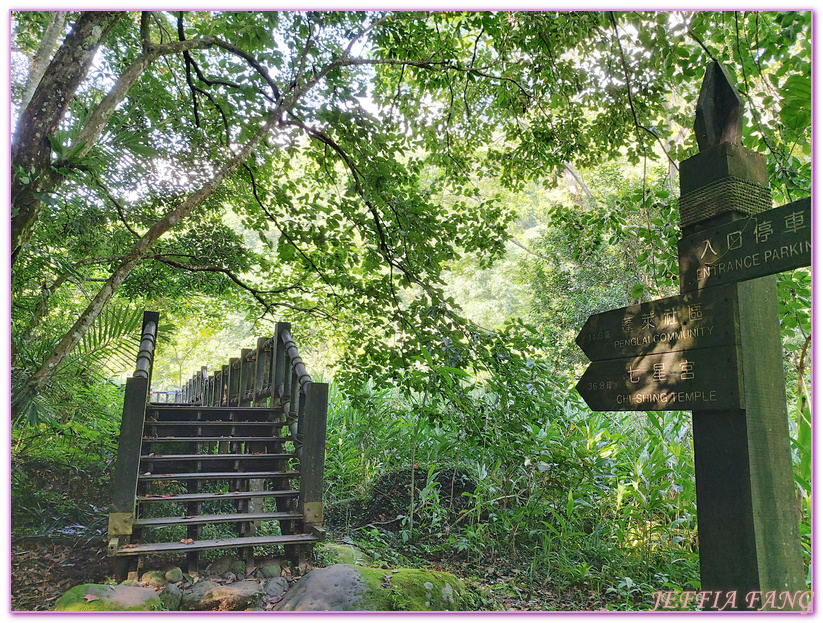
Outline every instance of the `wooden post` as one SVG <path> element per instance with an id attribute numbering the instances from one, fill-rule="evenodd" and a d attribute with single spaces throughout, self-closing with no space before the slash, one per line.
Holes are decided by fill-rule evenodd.
<path id="1" fill-rule="evenodd" d="M 702 590 L 724 593 L 715 606 L 727 609 L 761 609 L 768 591 L 793 593 L 805 589 L 799 537 L 799 517 L 792 470 L 775 276 L 722 286 L 738 298 L 739 364 L 743 382 L 743 409 L 693 412 L 693 429 L 701 580 Z M 680 164 L 680 216 L 684 237 L 717 225 L 748 217 L 771 207 L 764 156 L 740 146 L 741 102 L 723 67 L 713 62 L 707 70 L 698 103 L 696 130 L 701 152 Z M 723 253 L 719 250 L 707 248 L 706 252 Z"/>
<path id="2" fill-rule="evenodd" d="M 301 427 L 303 449 L 300 467 L 301 476 L 300 485 L 300 499 L 304 525 L 309 529 L 323 524 L 323 480 L 325 461 L 326 432 L 328 403 L 328 384 L 311 382 L 304 386 L 305 405 L 302 410 Z"/>
<path id="3" fill-rule="evenodd" d="M 272 390 L 272 408 L 277 404 L 282 404 L 286 380 L 289 376 L 288 366 L 285 349 L 282 336 L 284 331 L 290 331 L 291 323 L 280 322 L 276 324 L 275 333 L 274 358 L 272 364 L 271 388 Z"/>
<path id="4" fill-rule="evenodd" d="M 159 316 L 157 312 L 145 311 L 143 317 L 140 348 L 134 375 L 127 379 L 124 398 L 123 416 L 121 422 L 117 459 L 112 481 L 113 494 L 108 526 L 109 554 L 113 555 L 118 546 L 128 543 L 133 532 L 132 528 L 135 517 L 135 496 L 137 488 L 143 429 L 150 389 L 153 360 Z M 124 579 L 129 570 L 131 557 L 124 557 L 115 563 L 115 573 L 118 580 Z"/>
<path id="5" fill-rule="evenodd" d="M 253 386 L 252 405 L 258 407 L 267 406 L 265 397 L 263 392 L 266 385 L 266 371 L 272 359 L 272 350 L 271 346 L 265 346 L 270 341 L 266 338 L 258 338 L 256 351 L 257 351 Z"/>
<path id="6" fill-rule="evenodd" d="M 247 359 L 253 351 L 252 349 L 241 349 L 240 364 L 238 406 L 253 406 L 253 395 L 249 397 L 249 391 L 253 391 L 255 361 Z"/>
<path id="7" fill-rule="evenodd" d="M 219 395 L 219 402 L 217 406 L 230 406 L 228 401 L 229 399 L 229 388 L 228 390 L 229 373 L 230 365 L 223 365 L 221 368 Z"/>
<path id="8" fill-rule="evenodd" d="M 235 388 L 238 387 L 239 375 L 239 366 L 237 366 L 238 358 L 230 358 L 228 366 L 227 383 L 226 406 L 233 406 L 233 401 Z"/>

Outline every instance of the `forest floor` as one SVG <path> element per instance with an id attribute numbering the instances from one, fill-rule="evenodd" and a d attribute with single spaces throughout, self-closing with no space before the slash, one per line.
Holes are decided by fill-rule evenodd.
<path id="1" fill-rule="evenodd" d="M 51 538 L 46 537 L 13 539 L 11 547 L 11 609 L 15 611 L 50 611 L 55 601 L 72 587 L 85 583 L 104 583 L 112 577 L 112 570 L 107 556 L 105 538 L 99 536 L 91 539 Z M 606 605 L 605 597 L 594 592 L 570 588 L 558 590 L 548 585 L 538 587 L 525 579 L 523 570 L 515 563 L 498 561 L 493 565 L 480 566 L 463 562 L 430 561 L 433 568 L 451 572 L 467 581 L 476 593 L 488 595 L 487 603 L 477 609 L 502 609 L 512 611 L 551 611 L 598 610 Z"/>
<path id="2" fill-rule="evenodd" d="M 11 609 L 17 611 L 35 611 L 52 610 L 55 601 L 69 589 L 82 583 L 105 583 L 111 580 L 114 571 L 106 554 L 105 509 L 108 499 L 108 470 L 104 467 L 97 474 L 41 460 L 15 462 L 12 501 L 11 575 Z M 528 576 L 528 563 L 516 553 L 487 559 L 467 556 L 448 549 L 420 546 L 410 558 L 393 551 L 383 552 L 389 560 L 397 556 L 396 566 L 419 566 L 448 571 L 463 579 L 472 590 L 474 610 L 543 611 L 597 610 L 605 607 L 615 597 L 593 589 L 570 586 L 559 587 Z M 360 500 L 361 513 L 357 525 L 335 521 L 334 511 L 329 507 L 329 541 L 342 540 L 373 521 L 395 530 L 397 521 L 389 521 L 409 499 L 402 494 L 409 476 L 403 470 L 385 475 L 367 499 Z M 157 565 L 166 562 L 182 565 L 184 561 L 169 558 L 161 561 L 147 560 L 146 565 Z"/>

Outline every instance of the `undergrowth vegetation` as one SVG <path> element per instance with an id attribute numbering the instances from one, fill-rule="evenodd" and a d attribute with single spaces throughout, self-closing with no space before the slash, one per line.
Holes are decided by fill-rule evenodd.
<path id="1" fill-rule="evenodd" d="M 460 428 L 442 425 L 456 414 L 440 412 L 441 420 L 422 416 L 418 404 L 392 391 L 365 391 L 360 405 L 335 392 L 332 396 L 329 423 L 326 497 L 333 529 L 349 534 L 356 543 L 391 565 L 401 556 L 414 560 L 463 562 L 478 570 L 490 565 L 525 569 L 524 582 L 562 588 L 573 586 L 602 596 L 611 607 L 637 608 L 651 605 L 653 591 L 699 588 L 699 573 L 696 549 L 695 493 L 689 418 L 683 413 L 594 415 L 575 399 L 560 400 L 552 410 L 517 415 L 524 422 L 518 443 L 511 443 L 503 436 L 482 441 L 467 439 Z M 492 404 L 487 394 L 473 397 L 489 409 L 489 420 L 504 423 L 513 415 L 502 403 Z M 377 507 L 368 500 L 382 500 Z"/>

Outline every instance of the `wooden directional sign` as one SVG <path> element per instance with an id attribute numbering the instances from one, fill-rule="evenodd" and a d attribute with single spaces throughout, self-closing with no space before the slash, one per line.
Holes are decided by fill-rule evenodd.
<path id="1" fill-rule="evenodd" d="M 682 239 L 678 243 L 678 250 L 680 269 L 681 291 L 687 292 L 710 286 L 746 280 L 811 265 L 811 203 L 809 197 L 752 216 L 707 229 Z"/>
<path id="2" fill-rule="evenodd" d="M 737 340 L 735 334 L 733 293 L 710 288 L 701 291 L 662 299 L 612 310 L 590 316 L 575 340 L 591 361 L 734 344 Z"/>
<path id="3" fill-rule="evenodd" d="M 591 409 L 595 411 L 624 411 L 629 410 L 652 411 L 701 409 L 706 410 L 737 409 L 743 407 L 741 398 L 737 346 L 729 345 L 690 351 L 682 351 L 592 362 L 575 387 Z"/>

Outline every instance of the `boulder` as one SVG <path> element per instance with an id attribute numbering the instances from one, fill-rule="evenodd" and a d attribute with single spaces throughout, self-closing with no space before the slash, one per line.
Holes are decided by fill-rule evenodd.
<path id="1" fill-rule="evenodd" d="M 261 562 L 260 570 L 264 578 L 273 578 L 281 576 L 282 568 L 278 561 L 269 559 Z"/>
<path id="2" fill-rule="evenodd" d="M 227 554 L 216 559 L 207 566 L 205 570 L 205 575 L 214 576 L 222 576 L 232 570 L 233 565 L 239 561 L 236 557 Z"/>
<path id="3" fill-rule="evenodd" d="M 72 588 L 56 601 L 54 609 L 58 611 L 153 611 L 162 610 L 163 606 L 160 598 L 154 589 L 141 586 L 88 584 L 84 584 Z"/>
<path id="4" fill-rule="evenodd" d="M 184 575 L 180 567 L 176 566 L 170 566 L 165 569 L 164 576 L 166 581 L 173 583 L 181 582 L 184 581 Z"/>
<path id="5" fill-rule="evenodd" d="M 260 582 L 253 580 L 246 580 L 227 584 L 223 584 L 210 580 L 201 580 L 183 592 L 180 609 L 201 611 L 212 610 L 228 611 L 235 610 L 244 610 L 250 607 L 255 607 L 264 595 L 264 591 Z"/>
<path id="6" fill-rule="evenodd" d="M 146 585 L 156 588 L 158 588 L 166 585 L 167 580 L 163 571 L 157 570 L 150 570 L 145 572 L 144 572 L 140 578 L 140 583 Z"/>
<path id="7" fill-rule="evenodd" d="M 160 598 L 163 605 L 164 610 L 175 611 L 179 609 L 182 597 L 182 590 L 175 584 L 171 583 L 166 585 L 160 594 Z"/>
<path id="8" fill-rule="evenodd" d="M 268 599 L 276 599 L 284 594 L 289 588 L 289 583 L 285 578 L 279 577 L 275 577 L 266 582 L 264 590 L 265 594 Z"/>
<path id="9" fill-rule="evenodd" d="M 337 564 L 343 564 L 369 566 L 373 561 L 372 557 L 366 554 L 356 547 L 352 545 L 328 543 L 323 543 L 316 550 L 321 557 L 330 565 Z"/>
<path id="10" fill-rule="evenodd" d="M 389 571 L 342 564 L 337 564 L 329 567 L 313 569 L 297 582 L 273 609 L 280 611 L 450 611 L 461 610 L 465 589 L 463 582 L 450 573 L 413 569 L 400 569 Z"/>

